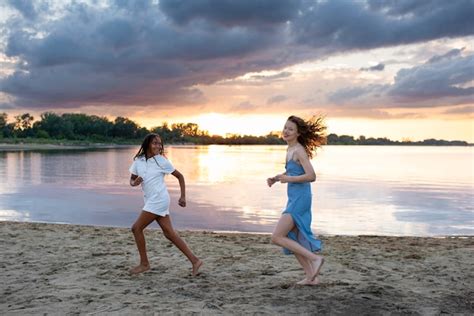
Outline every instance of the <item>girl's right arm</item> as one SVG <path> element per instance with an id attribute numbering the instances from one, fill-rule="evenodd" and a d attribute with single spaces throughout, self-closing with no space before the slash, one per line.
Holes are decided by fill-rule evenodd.
<path id="1" fill-rule="evenodd" d="M 142 178 L 134 174 L 131 174 L 130 183 L 131 186 L 137 186 L 141 184 L 143 180 Z"/>

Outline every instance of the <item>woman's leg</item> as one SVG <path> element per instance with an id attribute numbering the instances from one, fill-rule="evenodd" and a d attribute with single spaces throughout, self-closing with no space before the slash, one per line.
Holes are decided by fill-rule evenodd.
<path id="1" fill-rule="evenodd" d="M 173 243 L 188 259 L 192 264 L 192 275 L 195 276 L 198 274 L 199 269 L 203 263 L 200 259 L 196 257 L 188 246 L 185 242 L 175 231 L 172 226 L 171 220 L 169 215 L 163 216 L 158 216 L 156 219 L 158 223 L 163 231 L 165 237 Z"/>
<path id="2" fill-rule="evenodd" d="M 313 268 L 310 261 L 306 258 L 305 257 L 298 254 L 295 254 L 295 256 L 297 260 L 302 267 L 305 273 L 307 279 L 311 278 L 313 274 Z"/>
<path id="3" fill-rule="evenodd" d="M 290 250 L 295 254 L 300 255 L 310 261 L 312 268 L 313 272 L 309 280 L 312 281 L 316 278 L 322 265 L 324 261 L 323 257 L 315 254 L 305 248 L 295 241 L 287 237 L 288 233 L 295 227 L 294 222 L 292 216 L 289 214 L 283 214 L 278 222 L 272 235 L 271 239 L 273 243 Z"/>
<path id="4" fill-rule="evenodd" d="M 157 215 L 146 211 L 142 211 L 136 221 L 133 225 L 131 229 L 133 233 L 140 257 L 140 264 L 130 270 L 130 273 L 135 274 L 141 273 L 146 271 L 150 269 L 150 267 L 147 256 L 146 249 L 146 242 L 144 237 L 143 230 L 152 222 L 156 219 Z"/>
<path id="5" fill-rule="evenodd" d="M 312 262 L 306 258 L 300 255 L 296 254 L 295 255 L 295 256 L 298 261 L 303 268 L 307 277 L 302 280 L 297 282 L 298 285 L 318 285 L 319 281 L 318 277 L 313 278 L 315 271 L 314 271 Z"/>

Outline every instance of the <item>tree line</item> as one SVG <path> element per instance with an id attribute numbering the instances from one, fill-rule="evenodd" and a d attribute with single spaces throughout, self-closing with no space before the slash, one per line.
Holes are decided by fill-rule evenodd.
<path id="1" fill-rule="evenodd" d="M 277 133 L 270 133 L 265 136 L 239 135 L 229 135 L 225 137 L 210 134 L 206 131 L 200 130 L 198 125 L 194 123 L 175 123 L 170 125 L 166 122 L 159 126 L 148 129 L 125 117 L 117 117 L 112 121 L 105 117 L 76 113 L 65 113 L 60 115 L 52 112 L 45 112 L 40 115 L 40 119 L 35 121 L 34 117 L 28 113 L 15 116 L 13 122 L 8 123 L 8 113 L 0 113 L 0 139 L 29 139 L 79 141 L 90 142 L 136 143 L 143 139 L 148 133 L 158 133 L 165 143 L 224 144 L 284 144 Z"/>
<path id="2" fill-rule="evenodd" d="M 281 138 L 279 132 L 272 132 L 264 136 L 242 135 L 229 135 L 225 137 L 217 135 L 211 135 L 206 131 L 200 130 L 198 125 L 194 123 L 175 123 L 170 125 L 166 122 L 159 126 L 148 129 L 125 117 L 118 116 L 112 121 L 105 117 L 76 113 L 57 114 L 52 112 L 45 112 L 40 115 L 40 119 L 35 121 L 34 117 L 28 113 L 15 116 L 13 122 L 8 123 L 8 113 L 0 113 L 0 138 L 17 140 L 26 139 L 78 141 L 91 142 L 137 143 L 147 134 L 151 132 L 159 134 L 165 143 L 223 144 L 239 145 L 244 144 L 286 144 Z M 440 145 L 466 146 L 470 144 L 464 141 L 452 141 L 429 139 L 414 142 L 409 140 L 395 141 L 385 138 L 376 138 L 361 136 L 355 140 L 354 136 L 330 134 L 327 137 L 327 143 L 331 145 Z"/>

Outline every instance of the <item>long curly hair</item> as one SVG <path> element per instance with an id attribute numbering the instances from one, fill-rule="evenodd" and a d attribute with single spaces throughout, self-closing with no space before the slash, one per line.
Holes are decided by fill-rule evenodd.
<path id="1" fill-rule="evenodd" d="M 303 146 L 310 159 L 312 158 L 315 150 L 319 147 L 327 143 L 326 132 L 327 127 L 325 123 L 325 117 L 320 115 L 318 116 L 312 116 L 309 120 L 305 120 L 299 117 L 293 115 L 288 117 L 288 121 L 294 122 L 297 126 L 297 130 L 299 134 L 297 141 Z"/>
<path id="2" fill-rule="evenodd" d="M 159 154 L 164 156 L 164 146 L 163 142 L 161 138 L 158 134 L 154 133 L 151 133 L 146 135 L 137 154 L 134 156 L 134 160 L 135 159 L 146 154 L 150 146 L 150 143 L 154 140 L 152 139 L 158 138 L 160 142 L 160 145 Z"/>

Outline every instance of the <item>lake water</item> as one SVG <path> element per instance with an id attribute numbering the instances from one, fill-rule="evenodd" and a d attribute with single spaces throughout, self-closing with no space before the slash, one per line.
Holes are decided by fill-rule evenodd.
<path id="1" fill-rule="evenodd" d="M 325 146 L 312 161 L 318 178 L 313 184 L 313 228 L 316 234 L 341 234 L 348 235 L 369 234 L 422 236 L 445 235 L 474 235 L 474 147 L 339 146 Z M 130 188 L 128 168 L 137 149 L 133 148 L 89 150 L 0 152 L 0 220 L 63 223 L 131 227 L 143 204 L 140 187 Z M 271 232 L 286 203 L 286 185 L 278 184 L 268 189 L 265 178 L 284 171 L 285 146 L 173 146 L 167 147 L 167 156 L 185 176 L 187 184 L 187 208 L 177 206 L 180 185 L 172 175 L 166 179 L 172 200 L 171 212 L 174 225 L 179 229 L 254 232 Z"/>

